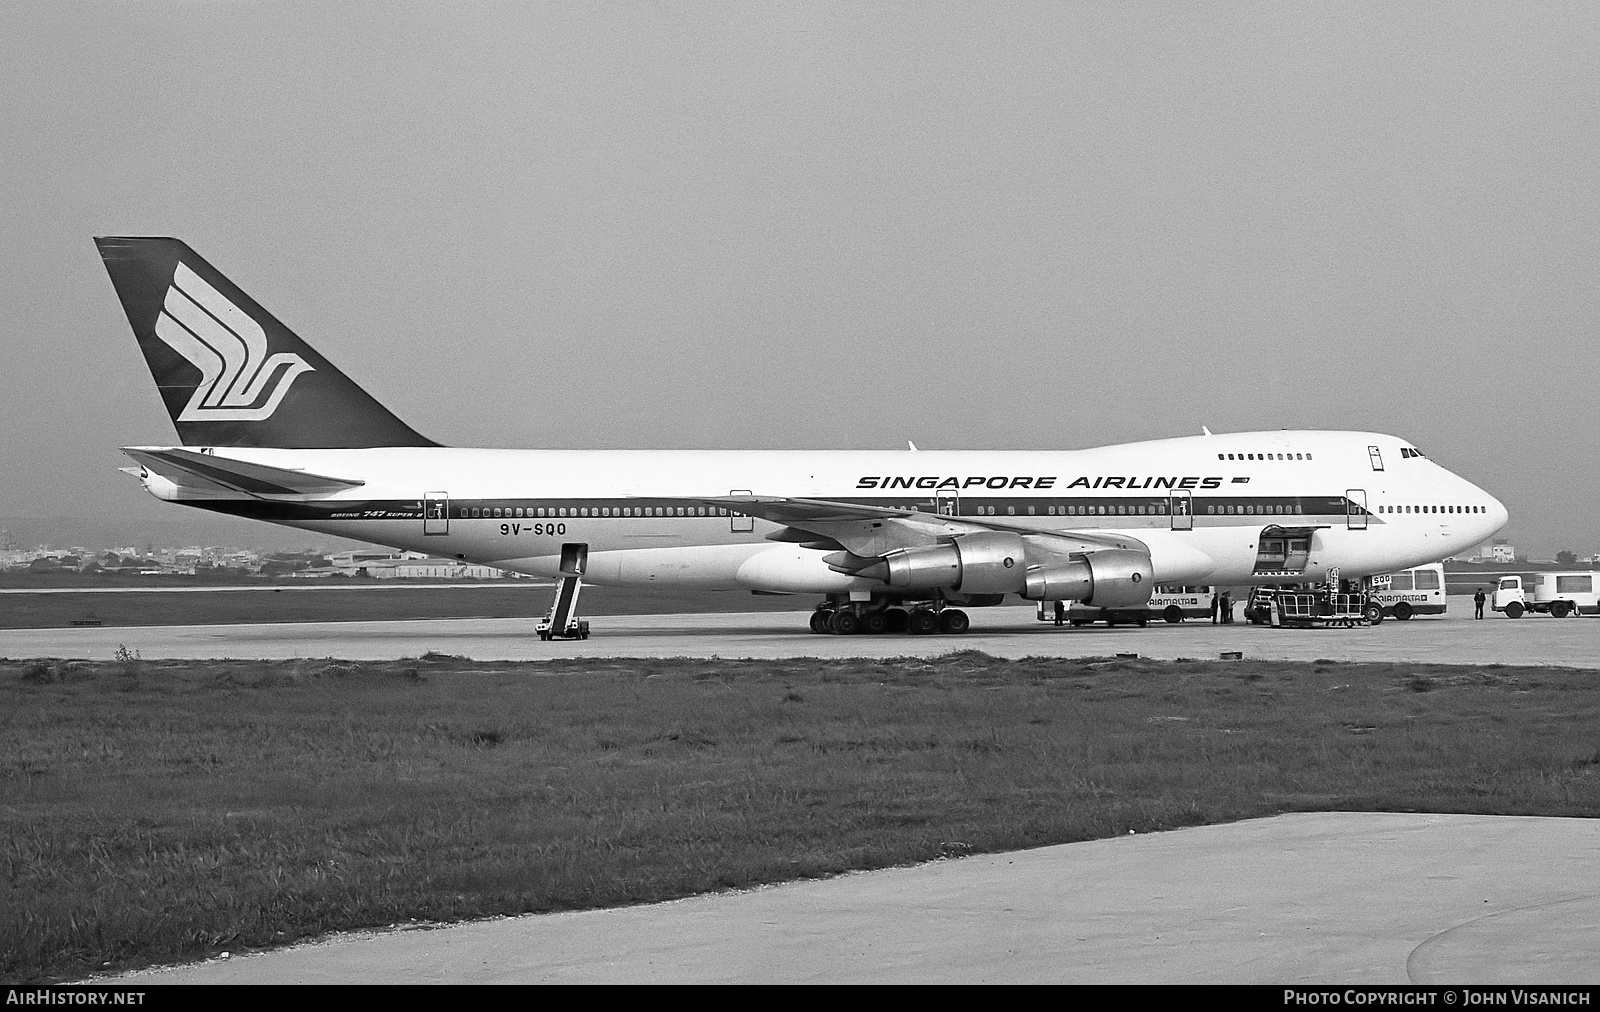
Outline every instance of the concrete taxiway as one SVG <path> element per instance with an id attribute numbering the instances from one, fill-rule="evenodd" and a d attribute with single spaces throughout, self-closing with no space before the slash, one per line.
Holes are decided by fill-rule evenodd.
<path id="1" fill-rule="evenodd" d="M 1302 630 L 1190 621 L 1177 625 L 1155 622 L 1146 627 L 1056 627 L 1036 620 L 1032 606 L 973 609 L 971 630 L 963 636 L 860 635 L 847 637 L 809 633 L 804 612 L 727 613 L 595 617 L 591 640 L 541 642 L 534 633 L 535 619 L 474 619 L 145 627 L 104 627 L 0 631 L 0 656 L 110 659 L 122 646 L 147 658 L 288 658 L 397 659 L 432 651 L 484 660 L 531 660 L 578 657 L 720 656 L 725 658 L 931 656 L 972 648 L 998 657 L 1049 656 L 1106 656 L 1127 651 L 1156 659 L 1215 658 L 1229 650 L 1253 659 L 1388 661 L 1600 667 L 1600 621 L 1592 617 L 1555 619 L 1545 616 L 1472 620 L 1470 599 L 1452 599 L 1448 615 L 1363 628 Z"/>
<path id="2" fill-rule="evenodd" d="M 1600 855 L 1600 821 L 1456 815 L 1313 813 L 962 859 L 638 907 L 502 919 L 431 929 L 339 937 L 322 943 L 194 966 L 127 975 L 118 982 L 135 983 L 949 983 L 1600 984 L 1600 887 L 1592 874 Z"/>

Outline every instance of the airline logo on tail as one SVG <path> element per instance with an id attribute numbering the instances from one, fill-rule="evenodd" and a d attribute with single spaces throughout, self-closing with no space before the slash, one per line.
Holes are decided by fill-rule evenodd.
<path id="1" fill-rule="evenodd" d="M 154 331 L 158 337 L 193 364 L 203 374 L 200 382 L 176 421 L 261 421 L 270 418 L 300 373 L 314 371 L 297 353 L 268 354 L 264 328 L 181 262 L 177 266 Z"/>

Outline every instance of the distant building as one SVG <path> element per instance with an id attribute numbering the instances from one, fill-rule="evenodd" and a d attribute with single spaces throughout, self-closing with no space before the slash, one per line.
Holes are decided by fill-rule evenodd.
<path id="1" fill-rule="evenodd" d="M 436 558 L 391 560 L 387 563 L 369 567 L 368 574 L 373 577 L 382 579 L 405 578 L 448 579 L 498 579 L 509 575 L 499 569 L 490 566 L 466 564 L 455 560 Z"/>

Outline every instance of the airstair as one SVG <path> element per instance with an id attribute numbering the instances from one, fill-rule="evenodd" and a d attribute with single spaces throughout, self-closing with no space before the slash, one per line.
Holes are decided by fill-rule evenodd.
<path id="1" fill-rule="evenodd" d="M 583 543 L 563 544 L 555 596 L 546 618 L 535 628 L 541 640 L 564 639 L 587 639 L 590 631 L 588 622 L 576 617 L 582 577 L 586 568 L 588 545 Z"/>

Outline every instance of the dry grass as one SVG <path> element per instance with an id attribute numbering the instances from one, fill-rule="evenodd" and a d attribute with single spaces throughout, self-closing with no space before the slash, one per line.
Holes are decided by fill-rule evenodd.
<path id="1" fill-rule="evenodd" d="M 484 663 L 441 657 L 392 662 L 0 662 L 1 978 L 38 981 L 289 942 L 340 929 L 651 901 L 703 891 L 988 851 L 1219 822 L 1292 810 L 1410 810 L 1600 816 L 1600 680 L 1593 671 L 1428 666 L 995 659 L 968 651 L 935 660 L 758 661 L 638 660 Z"/>

